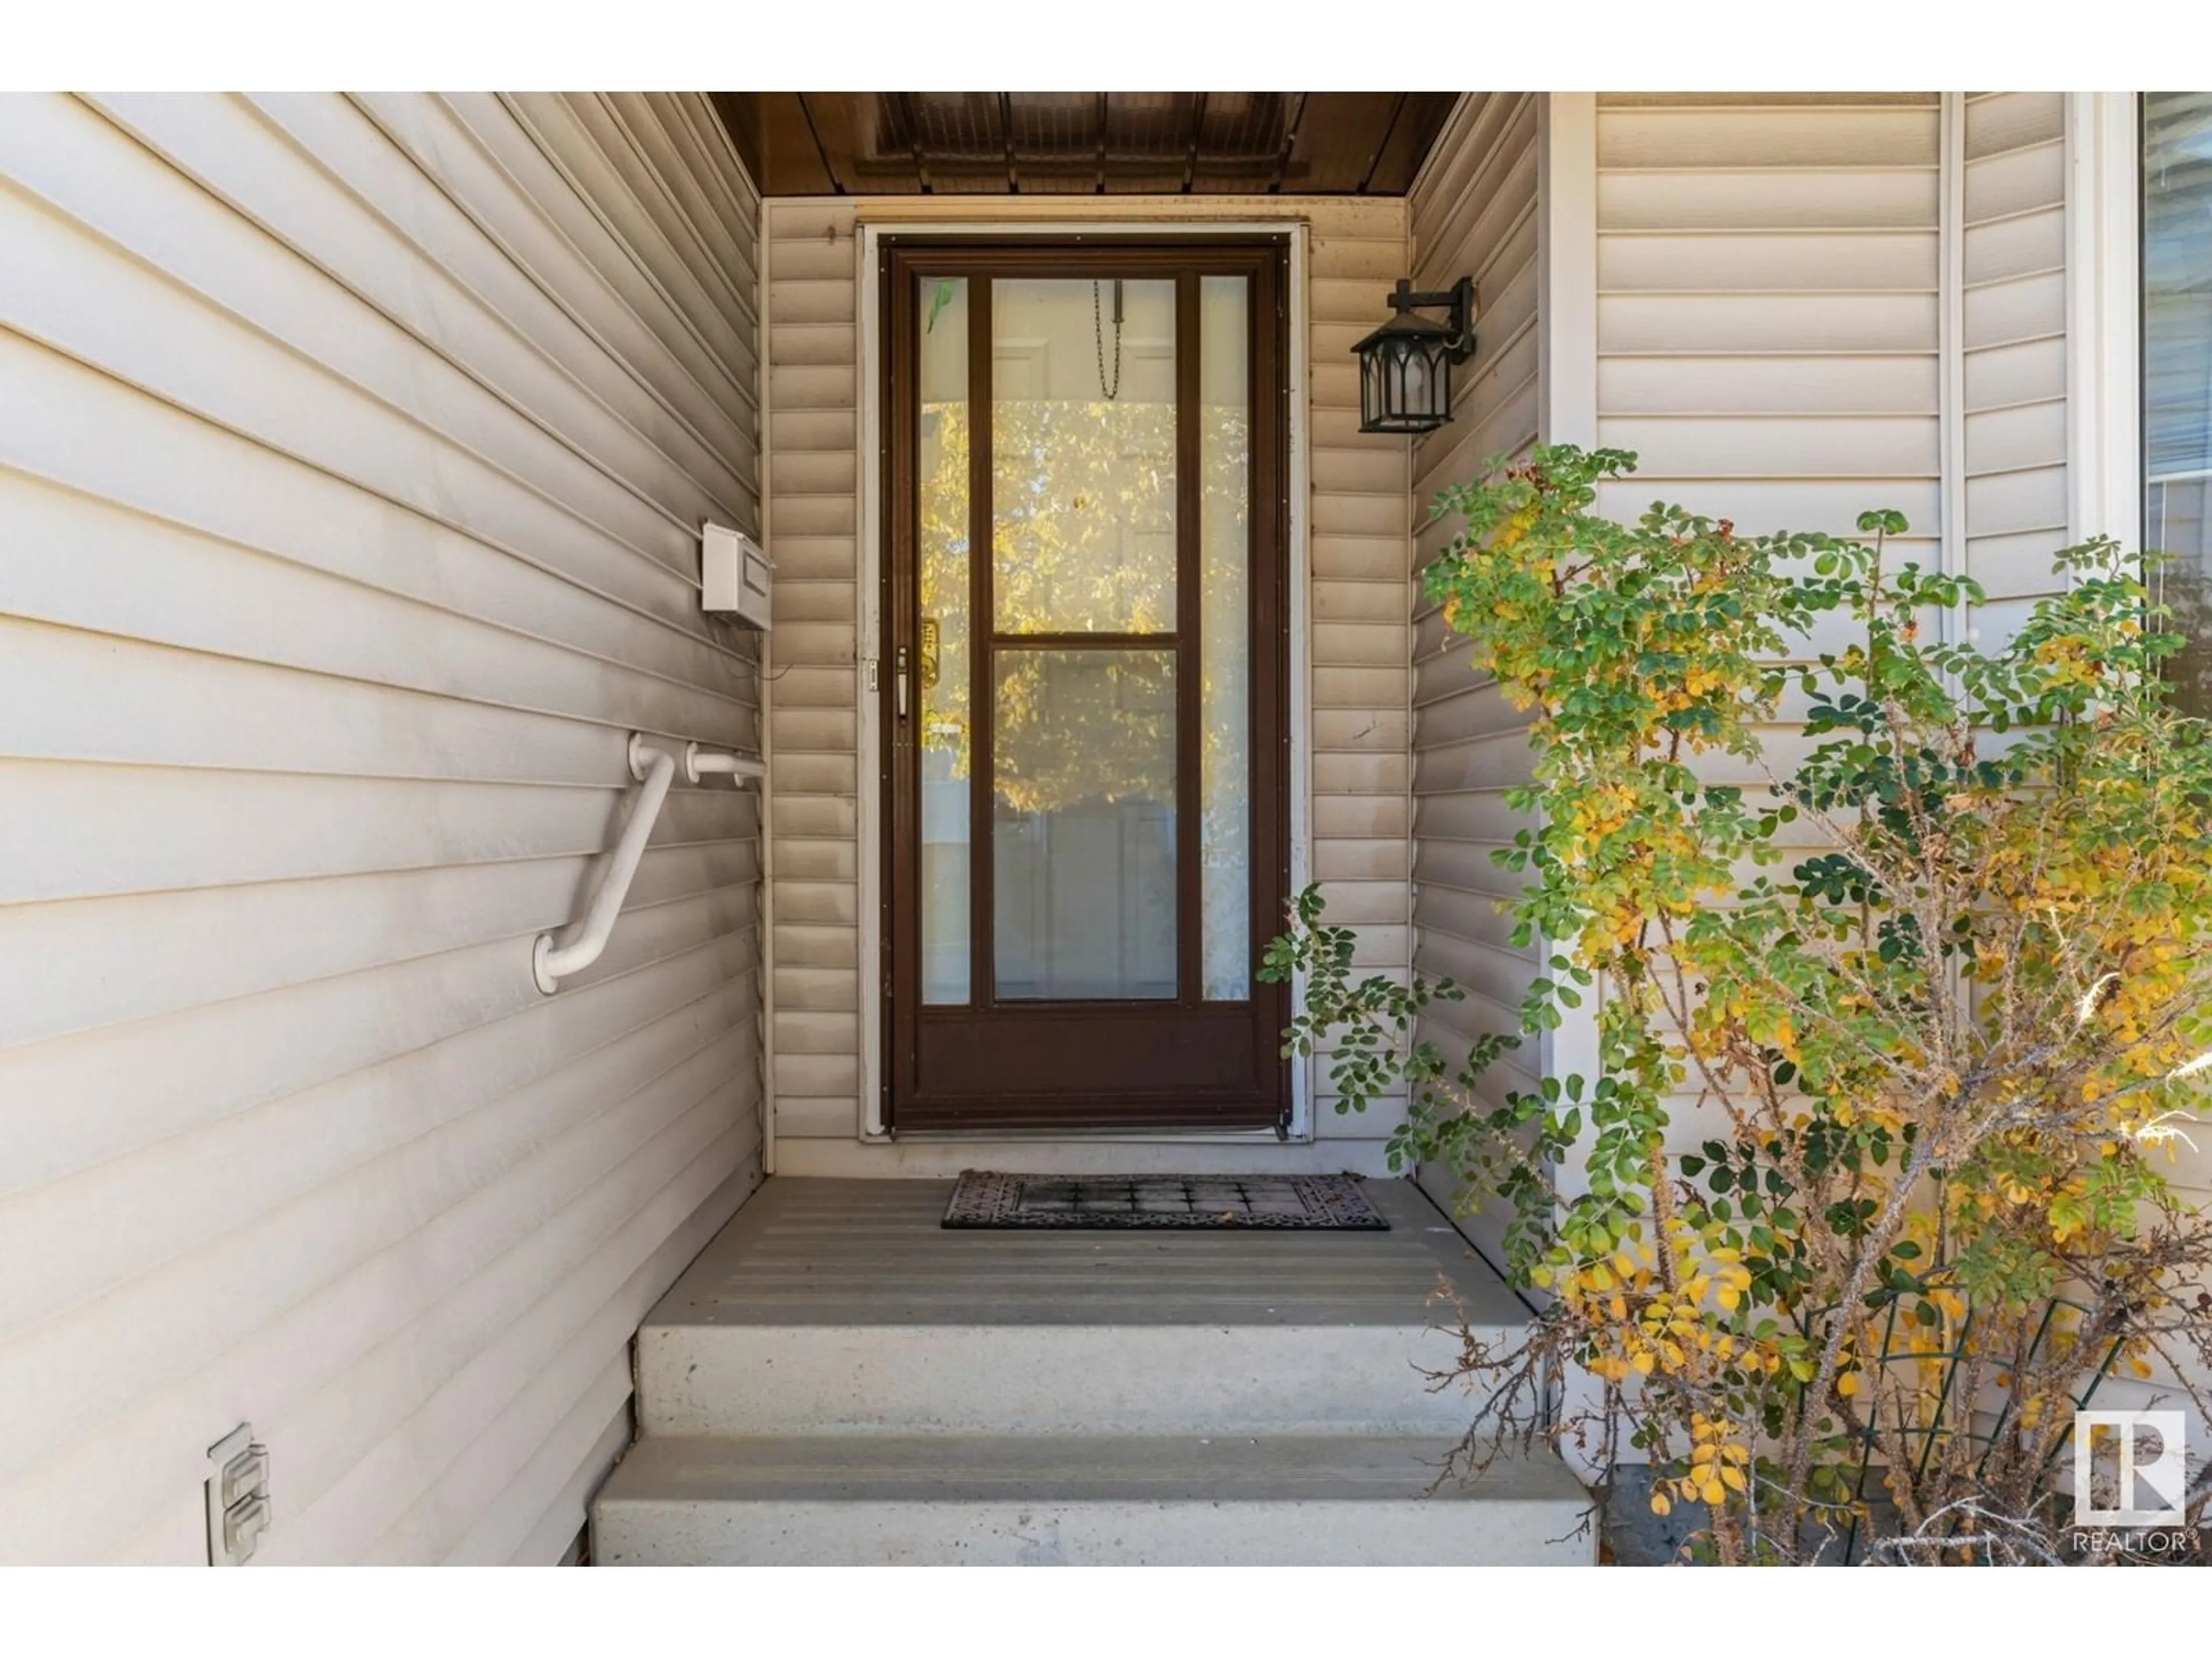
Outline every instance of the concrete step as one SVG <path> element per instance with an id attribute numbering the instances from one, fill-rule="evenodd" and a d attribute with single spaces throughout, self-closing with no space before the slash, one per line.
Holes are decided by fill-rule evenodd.
<path id="1" fill-rule="evenodd" d="M 678 1327 L 646 1329 L 638 1339 L 640 1430 L 651 1435 L 806 1435 L 836 1431 L 1066 1434 L 1446 1432 L 1464 1429 L 1474 1413 L 1462 1388 L 1431 1389 L 1424 1372 L 1450 1363 L 1459 1346 L 1442 1331 L 1380 1326 L 1024 1326 L 967 1324 L 916 1327 Z"/>
<path id="2" fill-rule="evenodd" d="M 1424 1373 L 1449 1366 L 1460 1351 L 1436 1293 L 1449 1285 L 1478 1328 L 1499 1338 L 1524 1327 L 1527 1314 L 1428 1201 L 1405 1182 L 1370 1182 L 1370 1195 L 1394 1224 L 1390 1233 L 976 1232 L 939 1229 L 950 1182 L 775 1181 L 750 1203 L 649 1316 L 638 1338 L 639 1411 L 646 1436 L 871 1434 L 1213 1434 L 1458 1433 L 1471 1418 L 1471 1402 L 1461 1389 L 1431 1389 Z"/>
<path id="3" fill-rule="evenodd" d="M 592 1559 L 602 1565 L 1589 1565 L 1595 1558 L 1595 1530 L 1583 1524 L 1589 1499 L 1559 1461 L 1546 1454 L 1496 1462 L 1474 1486 L 1426 1493 L 1454 1440 L 1452 1436 L 1001 1436 L 936 1434 L 758 1438 L 649 1437 L 631 1449 L 592 1504 Z"/>

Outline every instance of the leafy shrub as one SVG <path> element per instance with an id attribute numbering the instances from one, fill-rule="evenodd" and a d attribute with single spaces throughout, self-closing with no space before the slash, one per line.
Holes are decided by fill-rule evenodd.
<path id="1" fill-rule="evenodd" d="M 1533 823 L 1494 857 L 1524 879 L 1511 935 L 1545 964 L 1509 1030 L 1448 1056 L 1421 1018 L 1456 986 L 1353 978 L 1349 939 L 1305 893 L 1262 970 L 1307 984 L 1287 1051 L 1332 1048 L 1334 1085 L 1355 1109 L 1402 1079 L 1411 1103 L 1393 1163 L 1441 1164 L 1475 1201 L 1509 1204 L 1508 1272 L 1545 1301 L 1525 1340 L 1492 1350 L 1468 1332 L 1464 1370 L 1485 1401 L 1461 1456 L 1479 1466 L 1510 1436 L 1572 1436 L 1603 1467 L 1633 1448 L 1654 1466 L 1652 1508 L 1703 1504 L 1697 1550 L 1719 1561 L 1832 1559 L 1881 1525 L 1881 1559 L 2061 1559 L 2068 1512 L 2057 1479 L 2075 1407 L 2111 1372 L 2212 1366 L 2212 1301 L 2200 1287 L 2212 1226 L 2164 1176 L 2212 1068 L 2212 732 L 2172 708 L 2160 665 L 2177 649 L 2131 561 L 2104 540 L 2057 556 L 2068 580 L 2010 639 L 1985 651 L 1962 624 L 1984 598 L 1972 582 L 1896 560 L 1899 514 L 1867 513 L 1858 538 L 1747 534 L 1663 505 L 1625 525 L 1594 513 L 1598 485 L 1633 471 L 1633 455 L 1554 447 L 1439 499 L 1466 528 L 1425 573 L 1426 592 L 1528 724 L 1533 781 L 1508 798 Z M 1506 1092 L 1487 1083 L 1498 1056 L 1595 1000 L 1598 1073 Z M 1571 1367 L 1589 1383 L 1562 1415 L 1547 1409 Z"/>

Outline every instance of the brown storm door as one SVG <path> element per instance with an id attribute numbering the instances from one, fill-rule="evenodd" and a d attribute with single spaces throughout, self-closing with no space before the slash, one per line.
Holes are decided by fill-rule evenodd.
<path id="1" fill-rule="evenodd" d="M 885 666 L 880 684 L 887 743 L 884 946 L 887 1120 L 894 1130 L 1278 1127 L 1287 1118 L 1287 1070 L 1279 1052 L 1285 993 L 1253 977 L 1261 948 L 1278 927 L 1288 883 L 1285 254 L 1281 240 L 1193 236 L 1168 242 L 1104 237 L 998 245 L 921 237 L 884 239 Z"/>

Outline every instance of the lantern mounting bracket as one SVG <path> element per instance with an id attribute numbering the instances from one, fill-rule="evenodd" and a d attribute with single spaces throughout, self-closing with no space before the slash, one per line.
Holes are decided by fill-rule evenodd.
<path id="1" fill-rule="evenodd" d="M 1472 277 L 1462 277 L 1447 291 L 1413 291 L 1409 278 L 1399 278 L 1389 297 L 1393 311 L 1401 315 L 1424 309 L 1448 309 L 1449 313 L 1449 330 L 1452 337 L 1449 350 L 1453 362 L 1463 362 L 1474 353 L 1476 343 L 1473 325 L 1476 287 Z"/>

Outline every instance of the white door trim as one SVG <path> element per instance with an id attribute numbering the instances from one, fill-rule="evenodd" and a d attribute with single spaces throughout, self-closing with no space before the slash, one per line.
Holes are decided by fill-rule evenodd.
<path id="1" fill-rule="evenodd" d="M 1308 227 L 1303 220 L 1120 222 L 1077 218 L 1056 221 L 866 222 L 854 238 L 858 321 L 860 503 L 857 627 L 860 1010 L 861 1140 L 884 1143 L 890 1139 L 883 1119 L 881 962 L 886 896 L 882 874 L 882 725 L 878 696 L 881 632 L 882 320 L 880 314 L 880 239 L 887 235 L 924 234 L 1004 240 L 1016 236 L 1134 234 L 1164 238 L 1197 234 L 1245 234 L 1284 238 L 1288 245 L 1289 586 L 1291 779 L 1290 833 L 1291 888 L 1296 893 L 1310 880 L 1310 696 Z M 1275 1144 L 1273 1131 L 993 1135 L 994 1140 Z M 1311 1060 L 1292 1063 L 1291 1143 L 1313 1140 Z M 1293 988 L 1294 1006 L 1302 1005 L 1303 988 Z"/>

